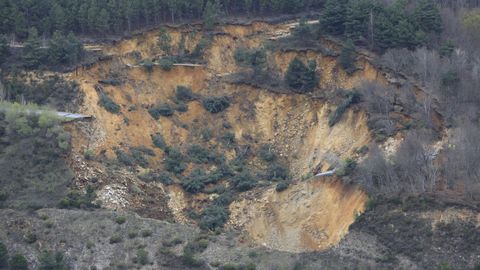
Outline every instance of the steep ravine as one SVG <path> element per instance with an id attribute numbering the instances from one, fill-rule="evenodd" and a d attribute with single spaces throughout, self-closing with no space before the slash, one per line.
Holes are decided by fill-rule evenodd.
<path id="1" fill-rule="evenodd" d="M 166 72 L 156 65 L 150 73 L 142 67 L 127 67 L 135 64 L 134 51 L 142 59 L 153 58 L 159 54 L 154 31 L 104 47 L 104 51 L 111 59 L 100 62 L 89 68 L 67 75 L 70 79 L 79 82 L 85 95 L 81 112 L 95 117 L 94 121 L 70 127 L 73 134 L 73 161 L 84 166 L 75 166 L 77 177 L 76 186 L 83 186 L 94 178 L 99 188 L 98 195 L 104 207 L 114 209 L 132 209 L 146 216 L 186 223 L 191 222 L 185 212 L 192 205 L 215 198 L 215 194 L 190 196 L 179 185 L 167 186 L 157 183 L 144 183 L 138 180 L 135 172 L 109 174 L 101 161 L 84 161 L 83 152 L 89 148 L 106 159 L 115 159 L 114 149 L 145 146 L 154 149 L 155 156 L 149 158 L 149 168 L 156 168 L 162 165 L 165 155 L 163 151 L 152 147 L 152 134 L 161 134 L 167 144 L 182 148 L 194 143 L 213 145 L 216 139 L 207 143 L 201 141 L 199 132 L 207 127 L 217 135 L 225 129 L 225 123 L 229 124 L 237 142 L 257 150 L 264 144 L 271 143 L 281 157 L 287 161 L 295 183 L 284 192 L 276 193 L 274 187 L 262 187 L 244 194 L 230 206 L 231 216 L 228 226 L 244 231 L 244 238 L 252 240 L 257 244 L 284 251 L 295 252 L 323 250 L 339 242 L 359 213 L 363 212 L 367 196 L 356 187 L 345 185 L 334 179 L 300 179 L 309 174 L 329 169 L 343 159 L 353 156 L 358 149 L 368 144 L 372 137 L 367 126 L 367 113 L 358 109 L 350 109 L 343 115 L 342 120 L 332 127 L 328 126 L 328 115 L 336 107 L 327 100 L 299 94 L 280 94 L 246 85 L 229 83 L 221 76 L 239 71 L 233 56 L 238 47 L 254 48 L 264 45 L 268 39 L 290 28 L 286 25 L 271 25 L 264 23 L 254 23 L 250 25 L 229 25 L 222 28 L 222 33 L 216 34 L 204 57 L 207 63 L 203 66 L 193 67 L 177 66 Z M 321 77 L 319 91 L 330 89 L 350 89 L 365 80 L 375 80 L 381 83 L 387 83 L 385 76 L 364 58 L 358 60 L 358 71 L 349 76 L 339 68 L 334 57 L 311 51 L 277 51 L 268 54 L 269 64 L 275 66 L 283 75 L 294 56 L 303 60 L 315 59 Z M 175 113 L 172 117 L 162 117 L 158 120 L 153 119 L 148 112 L 149 106 L 163 102 L 173 102 L 174 90 L 179 85 L 189 86 L 197 96 L 229 96 L 232 105 L 224 112 L 212 115 L 203 108 L 200 99 L 187 103 L 188 111 Z M 112 76 L 121 78 L 121 85 L 103 85 L 103 91 L 122 108 L 120 114 L 112 114 L 99 105 L 98 81 Z M 202 37 L 201 31 L 186 27 L 169 29 L 176 45 L 184 34 L 186 48 L 191 51 Z M 233 159 L 236 152 L 223 148 L 226 158 Z M 179 47 L 174 45 L 173 52 Z"/>

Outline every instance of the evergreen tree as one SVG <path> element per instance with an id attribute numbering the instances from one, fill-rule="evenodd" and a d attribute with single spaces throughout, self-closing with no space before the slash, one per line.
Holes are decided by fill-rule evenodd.
<path id="1" fill-rule="evenodd" d="M 25 257 L 21 254 L 19 253 L 15 253 L 10 259 L 9 263 L 10 269 L 15 270 L 27 270 L 28 268 L 28 262 Z"/>
<path id="2" fill-rule="evenodd" d="M 0 36 L 0 65 L 3 63 L 10 54 L 10 52 L 7 38 L 4 36 Z"/>
<path id="3" fill-rule="evenodd" d="M 8 263 L 8 252 L 7 247 L 2 243 L 4 242 L 0 242 L 0 269 L 6 268 Z"/>
<path id="4" fill-rule="evenodd" d="M 313 38 L 312 33 L 313 32 L 311 28 L 307 23 L 307 20 L 303 17 L 302 17 L 299 23 L 299 26 L 294 29 L 293 34 L 292 34 L 294 38 L 301 40 L 309 39 Z"/>
<path id="5" fill-rule="evenodd" d="M 355 64 L 356 58 L 356 52 L 355 47 L 352 41 L 348 40 L 342 50 L 338 58 L 338 62 L 343 69 L 348 73 L 350 74 L 354 72 L 355 72 L 356 68 Z"/>
<path id="6" fill-rule="evenodd" d="M 55 31 L 63 31 L 66 29 L 67 23 L 67 18 L 64 10 L 59 4 L 55 3 L 53 6 L 51 13 L 50 18 L 52 21 L 52 30 Z"/>
<path id="7" fill-rule="evenodd" d="M 420 0 L 417 5 L 414 11 L 413 15 L 417 25 L 421 30 L 427 33 L 431 32 L 435 32 L 437 33 L 441 32 L 442 28 L 442 22 L 439 10 L 433 0 Z"/>
<path id="8" fill-rule="evenodd" d="M 161 50 L 166 54 L 170 54 L 171 49 L 171 45 L 172 39 L 168 31 L 165 27 L 163 27 L 159 30 L 158 37 L 158 44 Z"/>
<path id="9" fill-rule="evenodd" d="M 308 67 L 300 60 L 298 58 L 294 58 L 289 65 L 287 72 L 285 76 L 285 80 L 288 86 L 294 90 L 295 92 L 304 93 L 312 91 L 316 85 L 318 81 L 315 70 L 316 66 L 315 61 L 310 61 Z"/>
<path id="10" fill-rule="evenodd" d="M 369 32 L 372 27 L 371 22 L 374 19 L 377 8 L 372 0 L 359 0 L 357 1 L 349 1 L 346 12 L 345 31 L 345 36 L 350 39 L 356 43 L 361 42 L 372 35 Z"/>
<path id="11" fill-rule="evenodd" d="M 222 14 L 222 8 L 221 4 L 219 0 L 211 0 L 207 2 L 203 15 L 204 26 L 206 30 L 213 30 L 214 27 L 216 23 L 218 23 L 219 19 Z"/>
<path id="12" fill-rule="evenodd" d="M 320 25 L 323 31 L 329 34 L 336 35 L 340 35 L 344 33 L 345 27 L 345 23 L 347 10 L 347 6 L 348 0 L 327 0 L 324 11 L 320 18 Z"/>
<path id="13" fill-rule="evenodd" d="M 37 29 L 31 28 L 29 32 L 28 38 L 25 44 L 23 51 L 22 59 L 24 63 L 25 67 L 33 69 L 37 67 L 41 64 L 45 57 L 44 51 L 41 47 L 41 42 L 38 36 Z"/>

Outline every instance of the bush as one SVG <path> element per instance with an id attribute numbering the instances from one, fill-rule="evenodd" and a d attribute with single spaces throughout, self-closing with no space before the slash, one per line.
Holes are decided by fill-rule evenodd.
<path id="1" fill-rule="evenodd" d="M 76 208 L 93 208 L 97 206 L 92 202 L 94 201 L 96 197 L 94 188 L 91 186 L 87 186 L 86 189 L 85 194 L 81 194 L 80 192 L 76 191 L 70 191 L 67 195 L 67 196 L 60 200 L 59 204 L 59 208 L 67 209 Z"/>
<path id="2" fill-rule="evenodd" d="M 205 186 L 204 182 L 207 176 L 203 170 L 197 168 L 192 171 L 189 176 L 184 179 L 182 183 L 182 188 L 183 186 L 184 190 L 190 193 L 197 193 L 201 191 L 202 191 Z"/>
<path id="3" fill-rule="evenodd" d="M 145 238 L 152 236 L 152 231 L 147 229 L 141 231 L 141 235 L 144 239 Z"/>
<path id="4" fill-rule="evenodd" d="M 237 190 L 243 192 L 243 191 L 247 191 L 255 187 L 257 183 L 257 180 L 247 171 L 242 171 L 242 172 L 236 175 L 231 179 L 234 186 Z"/>
<path id="5" fill-rule="evenodd" d="M 345 160 L 340 168 L 336 171 L 336 175 L 340 177 L 342 177 L 350 175 L 354 171 L 357 166 L 357 162 L 353 159 L 348 158 L 348 159 Z"/>
<path id="6" fill-rule="evenodd" d="M 95 156 L 94 152 L 92 152 L 94 151 L 90 149 L 86 149 L 84 152 L 84 158 L 87 160 L 93 160 Z"/>
<path id="7" fill-rule="evenodd" d="M 176 99 L 179 101 L 187 102 L 195 99 L 194 95 L 191 89 L 185 86 L 177 86 L 175 94 Z"/>
<path id="8" fill-rule="evenodd" d="M 169 117 L 173 115 L 174 113 L 174 109 L 167 103 L 162 103 L 164 104 L 155 105 L 148 110 L 148 111 L 153 118 L 157 120 L 162 116 Z"/>
<path id="9" fill-rule="evenodd" d="M 346 97 L 339 106 L 337 106 L 336 110 L 329 115 L 329 122 L 328 122 L 330 127 L 334 126 L 340 120 L 343 115 L 344 112 L 349 108 L 351 104 L 358 102 L 359 98 L 359 94 L 356 92 L 349 92 Z"/>
<path id="10" fill-rule="evenodd" d="M 115 150 L 115 152 L 117 159 L 117 160 L 121 163 L 127 166 L 133 166 L 135 163 L 135 159 L 123 151 L 119 149 Z"/>
<path id="11" fill-rule="evenodd" d="M 10 269 L 15 270 L 27 270 L 28 268 L 28 262 L 26 258 L 22 254 L 18 253 L 15 253 L 10 259 L 9 263 Z"/>
<path id="12" fill-rule="evenodd" d="M 33 232 L 28 232 L 25 236 L 24 234 L 24 239 L 26 243 L 31 244 L 35 243 L 37 241 L 37 237 L 36 234 L 32 233 Z"/>
<path id="13" fill-rule="evenodd" d="M 230 103 L 227 97 L 206 97 L 208 98 L 204 98 L 202 103 L 205 109 L 211 113 L 219 113 L 223 111 L 229 107 Z"/>
<path id="14" fill-rule="evenodd" d="M 318 80 L 316 73 L 316 61 L 309 61 L 309 66 L 307 67 L 302 61 L 295 57 L 290 63 L 285 76 L 285 80 L 288 86 L 296 92 L 300 93 L 304 93 L 312 91 L 316 87 Z"/>
<path id="15" fill-rule="evenodd" d="M 7 248 L 3 242 L 0 242 L 0 269 L 2 269 L 8 265 L 8 252 Z"/>
<path id="16" fill-rule="evenodd" d="M 167 145 L 162 135 L 158 133 L 152 136 L 151 135 L 154 146 L 163 150 L 166 150 L 168 146 Z"/>
<path id="17" fill-rule="evenodd" d="M 289 187 L 289 183 L 286 181 L 283 181 L 279 182 L 276 186 L 276 190 L 277 192 L 281 192 L 285 190 Z"/>
<path id="18" fill-rule="evenodd" d="M 204 128 L 201 133 L 201 136 L 203 140 L 207 142 L 208 141 L 210 141 L 212 137 L 213 137 L 212 132 L 209 128 Z"/>
<path id="19" fill-rule="evenodd" d="M 191 145 L 187 150 L 187 153 L 192 162 L 199 164 L 201 163 L 205 163 L 214 162 L 218 160 L 217 154 L 216 153 L 205 148 L 197 144 L 193 144 L 195 145 Z"/>
<path id="20" fill-rule="evenodd" d="M 355 47 L 352 41 L 350 39 L 345 45 L 342 50 L 339 56 L 338 61 L 338 62 L 343 69 L 349 74 L 351 74 L 356 71 L 355 60 L 356 62 L 356 52 Z"/>
<path id="21" fill-rule="evenodd" d="M 170 57 L 164 57 L 159 60 L 159 64 L 162 69 L 166 71 L 170 71 L 173 67 L 175 63 Z"/>
<path id="22" fill-rule="evenodd" d="M 135 263 L 137 263 L 141 265 L 145 265 L 149 263 L 149 257 L 148 252 L 143 249 L 138 249 L 137 252 L 135 259 L 134 258 Z"/>
<path id="23" fill-rule="evenodd" d="M 256 72 L 261 72 L 265 67 L 267 62 L 267 58 L 266 51 L 264 48 L 258 48 L 250 50 L 248 50 L 244 48 L 240 48 L 235 51 L 234 59 L 235 58 L 237 64 L 241 66 L 245 66 L 251 68 Z"/>
<path id="24" fill-rule="evenodd" d="M 147 60 L 144 60 L 139 64 L 144 67 L 146 71 L 150 73 L 151 71 L 152 73 L 153 69 L 154 63 L 149 59 L 145 59 Z"/>
<path id="25" fill-rule="evenodd" d="M 64 259 L 63 253 L 57 252 L 54 254 L 50 252 L 46 251 L 44 251 L 40 257 L 39 260 L 39 270 L 65 270 L 69 269 L 69 268 Z"/>
<path id="26" fill-rule="evenodd" d="M 226 132 L 226 133 L 222 135 L 221 139 L 225 145 L 230 146 L 234 144 L 235 142 L 235 134 L 231 132 Z"/>
<path id="27" fill-rule="evenodd" d="M 123 237 L 121 235 L 117 234 L 115 235 L 114 235 L 110 238 L 109 242 L 110 244 L 114 244 L 119 243 L 123 241 Z"/>
<path id="28" fill-rule="evenodd" d="M 271 162 L 275 160 L 276 159 L 276 155 L 273 151 L 272 146 L 268 144 L 265 144 L 260 148 L 259 155 L 261 159 L 267 162 Z"/>
<path id="29" fill-rule="evenodd" d="M 115 103 L 109 96 L 104 93 L 102 93 L 100 94 L 99 105 L 103 107 L 108 111 L 112 113 L 117 114 L 120 112 L 120 106 Z"/>
<path id="30" fill-rule="evenodd" d="M 126 217 L 124 216 L 118 216 L 115 218 L 115 222 L 120 225 L 125 223 L 126 221 Z"/>
<path id="31" fill-rule="evenodd" d="M 228 219 L 229 215 L 229 214 L 228 210 L 224 207 L 216 205 L 215 205 L 208 207 L 203 211 L 202 216 L 200 222 L 200 226 L 201 228 L 210 230 L 214 230 L 223 226 Z"/>
<path id="32" fill-rule="evenodd" d="M 289 176 L 289 172 L 288 168 L 285 167 L 287 166 L 277 163 L 270 165 L 267 170 L 267 179 L 271 181 L 274 180 L 287 180 Z"/>
<path id="33" fill-rule="evenodd" d="M 166 170 L 173 173 L 178 174 L 182 173 L 186 168 L 186 164 L 182 161 L 184 161 L 184 157 L 178 149 L 173 148 L 169 149 L 168 149 L 166 161 L 165 159 L 165 166 Z"/>

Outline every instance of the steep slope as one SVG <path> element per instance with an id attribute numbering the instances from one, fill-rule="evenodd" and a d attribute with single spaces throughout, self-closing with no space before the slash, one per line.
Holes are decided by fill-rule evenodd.
<path id="1" fill-rule="evenodd" d="M 368 124 L 368 113 L 358 107 L 349 108 L 338 123 L 329 126 L 329 116 L 337 107 L 328 96 L 340 89 L 347 91 L 369 79 L 382 84 L 389 84 L 385 73 L 375 68 L 364 54 L 356 62 L 358 70 L 349 75 L 336 63 L 336 56 L 313 50 L 269 50 L 267 57 L 268 65 L 281 74 L 285 73 L 291 60 L 296 57 L 304 61 L 316 60 L 320 82 L 315 92 L 307 95 L 284 91 L 272 91 L 245 83 L 232 83 L 227 76 L 244 71 L 236 64 L 234 55 L 237 48 L 255 48 L 266 46 L 268 40 L 291 30 L 292 26 L 288 24 L 272 25 L 264 23 L 255 23 L 248 25 L 227 25 L 213 35 L 199 65 L 178 65 L 167 71 L 154 64 L 151 69 L 138 65 L 142 60 L 157 59 L 166 54 L 158 48 L 156 32 L 151 32 L 104 47 L 104 52 L 110 56 L 103 61 L 68 75 L 69 79 L 78 81 L 85 95 L 82 113 L 95 116 L 94 121 L 69 127 L 73 134 L 73 146 L 72 163 L 77 174 L 76 187 L 82 187 L 92 182 L 96 185 L 98 198 L 105 208 L 134 210 L 145 216 L 185 223 L 191 222 L 190 212 L 201 213 L 205 207 L 221 195 L 215 191 L 216 185 L 206 185 L 211 191 L 192 195 L 182 190 L 180 178 L 186 177 L 198 168 L 211 172 L 219 168 L 215 165 L 188 163 L 184 172 L 175 176 L 173 185 L 140 181 L 139 175 L 154 170 L 163 170 L 168 151 L 154 147 L 153 136 L 160 135 L 167 146 L 179 149 L 188 157 L 187 148 L 195 144 L 222 154 L 229 163 L 245 155 L 249 168 L 264 173 L 268 168 L 261 162 L 258 153 L 262 146 L 271 145 L 281 161 L 287 165 L 295 184 L 284 192 L 276 193 L 269 183 L 262 180 L 253 192 L 241 195 L 230 207 L 232 214 L 230 225 L 246 231 L 245 237 L 274 249 L 295 252 L 322 250 L 338 243 L 347 232 L 356 215 L 363 212 L 367 197 L 358 187 L 346 185 L 334 180 L 311 179 L 307 182 L 300 182 L 301 178 L 308 179 L 312 174 L 338 166 L 345 159 L 359 156 L 359 150 L 373 140 Z M 168 29 L 173 41 L 172 55 L 178 53 L 180 46 L 191 52 L 204 39 L 204 35 L 195 25 Z M 147 164 L 136 165 L 128 170 L 117 163 L 119 150 L 126 152 L 132 149 L 147 149 L 149 155 Z M 231 105 L 224 111 L 213 114 L 208 112 L 203 105 L 204 98 L 227 96 Z M 168 117 L 153 118 L 149 112 L 152 107 L 164 103 L 170 104 L 175 111 Z M 195 99 L 181 104 L 175 97 L 176 86 L 186 86 L 192 90 Z M 101 95 L 106 95 L 119 106 L 119 113 L 108 112 L 100 103 Z M 324 46 L 334 52 L 339 50 L 339 46 L 326 39 Z M 95 155 L 95 160 L 84 160 L 83 152 L 92 150 Z M 228 189 L 232 184 L 225 179 L 221 179 L 219 183 Z M 225 136 L 233 133 L 232 144 L 225 144 Z M 119 81 L 113 84 L 98 83 L 113 78 Z M 204 140 L 202 133 L 208 130 L 211 138 Z"/>

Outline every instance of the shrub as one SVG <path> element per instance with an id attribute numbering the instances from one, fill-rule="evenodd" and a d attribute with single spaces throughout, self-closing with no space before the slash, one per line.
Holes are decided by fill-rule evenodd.
<path id="1" fill-rule="evenodd" d="M 40 257 L 39 260 L 39 270 L 65 270 L 69 269 L 69 268 L 64 259 L 63 253 L 57 252 L 54 254 L 50 252 L 46 251 L 44 251 Z"/>
<path id="2" fill-rule="evenodd" d="M 289 170 L 285 167 L 287 166 L 277 163 L 270 165 L 267 170 L 267 179 L 270 180 L 286 180 L 289 176 Z"/>
<path id="3" fill-rule="evenodd" d="M 159 60 L 159 64 L 162 69 L 166 71 L 170 71 L 173 67 L 175 63 L 170 57 L 164 57 Z"/>
<path id="4" fill-rule="evenodd" d="M 206 97 L 208 98 L 204 98 L 202 103 L 205 109 L 211 113 L 219 113 L 223 111 L 229 107 L 230 103 L 227 97 Z"/>
<path id="5" fill-rule="evenodd" d="M 8 193 L 6 191 L 0 190 L 0 208 L 4 202 L 8 199 Z"/>
<path id="6" fill-rule="evenodd" d="M 15 253 L 10 259 L 9 263 L 10 269 L 15 270 L 27 270 L 28 268 L 28 262 L 26 258 L 22 254 L 18 253 Z"/>
<path id="7" fill-rule="evenodd" d="M 144 239 L 145 238 L 152 236 L 152 231 L 147 229 L 141 231 L 141 235 Z"/>
<path id="8" fill-rule="evenodd" d="M 141 265 L 145 265 L 149 263 L 149 257 L 148 252 L 143 249 L 138 249 L 137 252 L 135 259 L 134 259 L 136 263 L 140 264 Z"/>
<path id="9" fill-rule="evenodd" d="M 212 137 L 212 131 L 208 128 L 204 128 L 201 133 L 201 136 L 204 141 L 210 141 Z"/>
<path id="10" fill-rule="evenodd" d="M 255 73 L 260 73 L 264 70 L 266 66 L 267 60 L 266 50 L 263 48 L 258 48 L 250 50 L 244 48 L 240 48 L 235 51 L 234 59 L 235 58 L 237 64 L 241 66 L 245 66 L 253 69 Z M 254 74 L 257 75 L 259 74 Z"/>
<path id="11" fill-rule="evenodd" d="M 454 71 L 449 71 L 442 75 L 441 79 L 441 83 L 443 87 L 452 87 L 457 86 L 460 82 L 460 78 L 458 73 Z"/>
<path id="12" fill-rule="evenodd" d="M 102 93 L 100 94 L 99 105 L 103 107 L 108 111 L 112 113 L 117 114 L 120 112 L 120 106 L 115 103 L 109 96 L 104 93 Z"/>
<path id="13" fill-rule="evenodd" d="M 344 112 L 353 104 L 359 101 L 359 94 L 356 92 L 349 92 L 346 96 L 346 97 L 339 106 L 337 106 L 336 110 L 329 115 L 329 126 L 331 127 L 335 125 L 341 118 L 342 117 Z"/>
<path id="14" fill-rule="evenodd" d="M 188 111 L 188 107 L 185 103 L 181 102 L 179 103 L 178 103 L 175 109 L 176 111 L 181 112 L 186 112 Z"/>
<path id="15" fill-rule="evenodd" d="M 86 149 L 84 152 L 84 158 L 87 160 L 93 160 L 95 156 L 94 152 L 92 152 L 94 151 L 90 149 Z"/>
<path id="16" fill-rule="evenodd" d="M 205 163 L 214 162 L 218 160 L 217 155 L 216 153 L 205 148 L 197 144 L 193 144 L 187 149 L 187 153 L 192 161 L 192 162 L 197 163 Z"/>
<path id="17" fill-rule="evenodd" d="M 265 144 L 260 148 L 259 155 L 261 159 L 267 162 L 271 162 L 275 160 L 276 159 L 276 155 L 273 151 L 272 146 L 268 144 Z"/>
<path id="18" fill-rule="evenodd" d="M 208 207 L 203 211 L 202 216 L 200 222 L 200 227 L 204 229 L 213 230 L 214 230 L 223 226 L 228 219 L 229 214 L 228 210 L 224 207 L 216 205 L 215 205 Z"/>
<path id="19" fill-rule="evenodd" d="M 152 73 L 153 69 L 154 63 L 149 59 L 145 59 L 147 60 L 144 60 L 139 64 L 144 67 L 146 71 L 150 73 L 151 71 Z"/>
<path id="20" fill-rule="evenodd" d="M 158 176 L 158 180 L 162 183 L 166 185 L 169 185 L 173 183 L 173 181 L 169 173 L 165 172 L 161 172 Z"/>
<path id="21" fill-rule="evenodd" d="M 36 234 L 32 233 L 33 232 L 28 232 L 25 236 L 24 234 L 24 239 L 26 243 L 31 244 L 35 243 L 37 241 L 37 237 Z"/>
<path id="22" fill-rule="evenodd" d="M 234 186 L 238 191 L 247 191 L 255 187 L 257 183 L 256 179 L 247 171 L 242 171 L 242 172 L 238 174 L 231 179 Z"/>
<path id="23" fill-rule="evenodd" d="M 342 177 L 350 175 L 355 169 L 357 165 L 357 162 L 353 159 L 348 158 L 348 159 L 345 160 L 340 168 L 336 171 L 336 175 L 340 177 Z"/>
<path id="24" fill-rule="evenodd" d="M 184 190 L 190 193 L 197 193 L 201 191 L 202 191 L 205 186 L 204 182 L 206 178 L 206 173 L 202 170 L 197 168 L 192 171 L 189 176 L 184 179 L 182 183 L 182 188 L 183 186 Z"/>
<path id="25" fill-rule="evenodd" d="M 6 245 L 2 242 L 0 242 L 0 269 L 2 269 L 7 266 L 8 262 L 8 251 Z"/>
<path id="26" fill-rule="evenodd" d="M 175 94 L 176 99 L 179 101 L 187 102 L 195 99 L 194 95 L 191 89 L 185 86 L 177 86 Z"/>
<path id="27" fill-rule="evenodd" d="M 178 174 L 182 173 L 186 168 L 186 164 L 183 162 L 184 158 L 180 151 L 174 148 L 170 149 L 168 149 L 166 161 L 165 159 L 165 167 L 167 171 L 172 172 Z"/>
<path id="28" fill-rule="evenodd" d="M 224 144 L 228 146 L 230 146 L 234 144 L 235 142 L 235 134 L 231 132 L 225 132 L 227 133 L 223 134 L 221 138 Z"/>
<path id="29" fill-rule="evenodd" d="M 163 137 L 160 133 L 158 133 L 156 134 L 151 136 L 154 146 L 163 150 L 165 150 L 167 147 L 167 145 Z"/>
<path id="30" fill-rule="evenodd" d="M 128 233 L 128 237 L 131 239 L 136 238 L 138 235 L 139 234 L 135 231 L 129 231 Z"/>
<path id="31" fill-rule="evenodd" d="M 94 201 L 96 197 L 94 188 L 92 186 L 88 186 L 87 185 L 85 194 L 81 194 L 80 192 L 76 191 L 70 191 L 67 195 L 67 196 L 60 200 L 59 204 L 59 208 L 69 209 L 74 208 L 92 208 L 97 206 L 92 202 Z"/>
<path id="32" fill-rule="evenodd" d="M 350 39 L 345 45 L 342 50 L 339 56 L 338 61 L 338 62 L 343 69 L 349 74 L 351 74 L 356 71 L 355 61 L 356 59 L 356 51 L 352 41 Z"/>
<path id="33" fill-rule="evenodd" d="M 143 167 L 145 167 L 149 165 L 148 158 L 145 156 L 155 156 L 155 154 L 152 149 L 151 149 L 144 147 L 131 147 L 130 149 L 131 155 L 134 161 L 134 163 L 139 165 Z"/>
<path id="34" fill-rule="evenodd" d="M 160 104 L 152 106 L 148 111 L 151 116 L 155 119 L 158 120 L 160 117 L 161 116 L 169 117 L 173 115 L 174 113 L 174 109 L 167 103 L 162 103 L 164 104 Z"/>
<path id="35" fill-rule="evenodd" d="M 307 67 L 302 61 L 295 57 L 290 63 L 285 76 L 285 80 L 288 86 L 296 92 L 300 93 L 304 93 L 312 91 L 318 83 L 318 79 L 316 73 L 316 61 L 309 61 L 309 66 Z"/>
<path id="36" fill-rule="evenodd" d="M 114 235 L 110 238 L 109 242 L 110 244 L 114 244 L 119 243 L 123 241 L 123 237 L 121 235 L 117 234 L 118 235 Z"/>
<path id="37" fill-rule="evenodd" d="M 283 181 L 279 182 L 276 186 L 276 190 L 277 192 L 281 192 L 285 190 L 289 187 L 289 183 L 286 181 Z"/>
<path id="38" fill-rule="evenodd" d="M 124 216 L 118 216 L 115 218 L 115 222 L 118 224 L 120 224 L 120 225 L 125 223 L 126 221 L 126 217 Z"/>
<path id="39" fill-rule="evenodd" d="M 121 163 L 127 166 L 133 166 L 135 163 L 135 159 L 123 151 L 119 149 L 115 150 L 115 152 L 117 159 L 117 160 Z"/>

